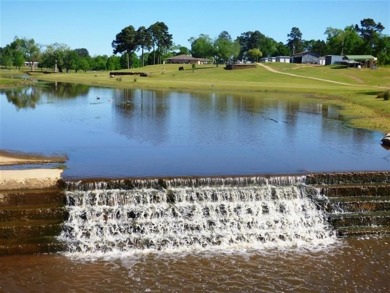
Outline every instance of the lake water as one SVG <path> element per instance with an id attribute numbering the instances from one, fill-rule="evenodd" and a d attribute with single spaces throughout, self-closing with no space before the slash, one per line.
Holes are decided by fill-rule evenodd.
<path id="1" fill-rule="evenodd" d="M 301 174 L 312 172 L 390 170 L 390 153 L 379 145 L 383 134 L 347 127 L 336 107 L 324 104 L 314 99 L 303 99 L 298 102 L 289 95 L 271 92 L 251 94 L 194 93 L 173 91 L 121 90 L 58 83 L 45 86 L 0 92 L 0 149 L 47 154 L 64 154 L 68 156 L 64 179 L 177 176 L 209 176 L 271 174 Z M 124 249 L 110 254 L 91 251 L 86 253 L 10 256 L 0 258 L 0 292 L 388 292 L 390 288 L 389 272 L 390 254 L 388 236 L 338 239 L 331 235 L 318 245 L 296 246 L 297 238 L 288 245 L 280 245 L 272 241 L 246 243 L 238 240 L 231 247 L 223 234 L 224 247 L 216 243 L 200 250 L 194 246 L 157 250 Z M 190 228 L 212 223 L 209 231 L 199 231 L 210 238 L 213 234 L 214 224 L 220 223 L 219 231 L 237 236 L 240 221 L 262 211 L 267 204 L 266 215 L 274 208 L 281 218 L 272 218 L 274 225 L 286 221 L 285 209 L 290 206 L 289 218 L 304 217 L 309 209 L 315 213 L 314 222 L 322 218 L 313 204 L 286 200 L 281 203 L 264 201 L 270 194 L 266 185 L 263 191 L 256 191 L 257 195 L 265 193 L 263 201 L 253 202 L 254 194 L 240 190 L 213 192 L 204 208 L 204 201 L 191 205 L 180 204 L 168 207 L 182 216 L 169 218 L 166 207 L 157 202 L 150 206 L 106 204 L 115 201 L 122 202 L 131 201 L 141 195 L 130 196 L 116 190 L 94 190 L 84 196 L 92 201 L 86 212 L 74 206 L 72 218 L 83 224 L 86 217 L 95 217 L 92 228 L 115 230 L 119 222 L 127 228 L 126 215 L 135 216 L 130 209 L 141 208 L 148 212 L 146 222 L 163 221 L 164 224 L 151 226 L 149 234 L 158 229 L 174 230 L 170 225 L 184 229 L 182 234 L 175 232 L 183 242 L 194 236 L 200 238 L 184 225 L 176 225 L 177 221 L 190 220 Z M 305 236 L 314 224 L 308 222 L 303 228 L 298 225 L 278 226 L 278 234 Z M 211 194 L 207 187 L 204 193 L 186 188 L 177 192 L 190 198 Z M 105 246 L 117 247 L 117 238 L 124 236 L 115 232 L 101 241 Z M 289 186 L 281 186 L 273 189 L 289 197 Z M 75 199 L 85 209 L 83 192 L 76 192 Z M 224 198 L 235 195 L 244 200 L 219 201 L 216 197 Z M 293 198 L 306 198 L 302 192 L 294 188 Z M 98 232 L 93 243 L 88 245 L 95 248 L 100 244 Z M 252 227 L 247 227 L 249 231 L 240 238 L 253 237 Z M 326 234 L 330 233 L 326 224 L 321 222 L 321 227 Z M 151 192 L 157 196 L 157 191 L 141 190 L 142 195 Z M 206 209 L 210 211 L 206 218 L 201 213 Z M 103 214 L 108 210 L 114 210 L 107 217 Z M 292 219 L 290 224 L 302 224 Z M 100 200 L 103 206 L 94 206 Z M 81 236 L 90 235 L 86 230 Z M 110 222 L 107 227 L 101 222 Z"/>
<path id="2" fill-rule="evenodd" d="M 166 91 L 110 89 L 71 84 L 56 83 L 43 87 L 32 87 L 19 90 L 0 92 L 1 122 L 1 149 L 48 154 L 65 154 L 69 157 L 64 174 L 64 178 L 109 177 L 205 176 L 268 174 L 277 174 L 343 171 L 390 170 L 390 152 L 380 146 L 382 134 L 346 126 L 336 107 L 322 104 L 319 100 L 305 100 L 297 102 L 286 94 L 268 92 L 248 95 L 235 95 L 207 92 L 202 93 Z"/>

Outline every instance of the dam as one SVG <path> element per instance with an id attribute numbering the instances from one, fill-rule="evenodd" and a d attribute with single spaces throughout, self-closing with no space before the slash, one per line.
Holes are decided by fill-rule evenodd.
<path id="1" fill-rule="evenodd" d="M 0 192 L 0 255 L 24 254 L 48 252 L 89 253 L 105 253 L 147 251 L 171 251 L 212 249 L 224 249 L 238 247 L 264 248 L 326 245 L 335 241 L 337 237 L 390 234 L 390 203 L 389 199 L 390 183 L 390 172 L 354 172 L 350 173 L 329 173 L 287 176 L 192 177 L 188 178 L 122 179 L 95 180 L 91 179 L 60 182 L 57 188 L 22 191 L 10 191 L 4 190 Z"/>

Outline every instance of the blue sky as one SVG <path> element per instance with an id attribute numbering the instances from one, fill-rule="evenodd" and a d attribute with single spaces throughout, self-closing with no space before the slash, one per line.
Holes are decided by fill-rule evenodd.
<path id="1" fill-rule="evenodd" d="M 168 27 L 174 43 L 189 47 L 188 38 L 196 37 L 203 33 L 213 38 L 217 37 L 219 33 L 225 30 L 229 32 L 233 39 L 245 32 L 257 30 L 279 42 L 285 43 L 292 27 L 298 27 L 303 35 L 303 39 L 325 39 L 324 32 L 328 26 L 343 29 L 348 25 L 357 24 L 364 18 L 371 18 L 385 26 L 383 33 L 390 34 L 390 0 L 322 0 L 244 0 L 240 1 L 224 0 L 174 0 L 170 1 L 160 0 L 68 0 L 64 1 L 58 0 L 39 1 L 35 0 L 0 0 L 0 48 L 12 42 L 15 36 L 22 38 L 33 38 L 38 44 L 47 45 L 58 42 L 68 45 L 71 49 L 86 48 L 92 56 L 106 54 L 111 56 L 112 52 L 111 42 L 122 29 L 129 25 L 133 25 L 136 29 L 141 26 L 147 27 L 158 21 L 163 21 Z"/>

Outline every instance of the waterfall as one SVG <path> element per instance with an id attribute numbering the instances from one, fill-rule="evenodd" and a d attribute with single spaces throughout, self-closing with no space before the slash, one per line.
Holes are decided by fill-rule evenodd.
<path id="1" fill-rule="evenodd" d="M 279 177 L 184 178 L 164 179 L 136 179 L 93 182 L 67 182 L 66 187 L 67 206 L 69 217 L 59 238 L 66 243 L 70 253 L 114 253 L 156 251 L 189 251 L 205 249 L 223 249 L 246 248 L 256 249 L 286 247 L 316 246 L 335 242 L 335 235 L 328 225 L 323 213 L 316 205 L 312 198 L 321 196 L 318 190 L 305 186 L 305 177 L 284 176 Z"/>

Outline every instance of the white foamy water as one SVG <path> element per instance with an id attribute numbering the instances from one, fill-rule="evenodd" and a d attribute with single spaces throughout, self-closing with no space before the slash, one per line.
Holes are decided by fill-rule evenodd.
<path id="1" fill-rule="evenodd" d="M 303 178 L 290 176 L 269 178 L 257 177 L 154 180 L 114 181 L 83 184 L 75 183 L 68 184 L 67 199 L 69 217 L 59 239 L 67 243 L 70 254 L 120 255 L 137 253 L 160 252 L 187 252 L 205 250 L 255 249 L 310 247 L 325 246 L 336 242 L 336 236 L 327 224 L 323 212 L 316 207 L 312 197 L 320 197 L 319 193 L 311 188 L 309 197 Z"/>

